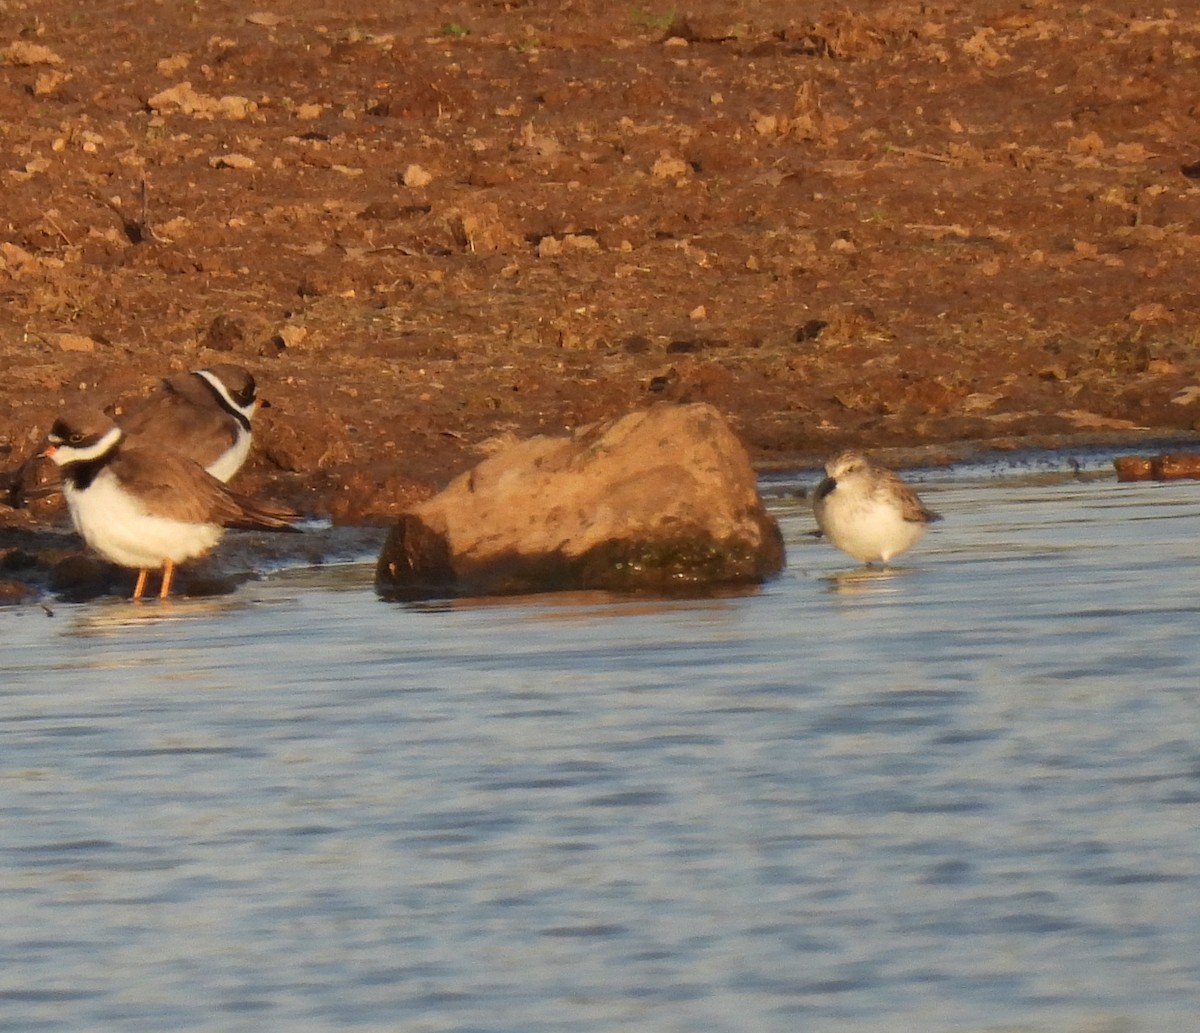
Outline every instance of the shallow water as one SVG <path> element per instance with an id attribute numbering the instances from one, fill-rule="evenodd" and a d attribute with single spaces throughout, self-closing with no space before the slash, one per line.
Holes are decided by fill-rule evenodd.
<path id="1" fill-rule="evenodd" d="M 1200 652 L 1197 642 L 1200 483 L 1123 484 L 1061 472 L 967 468 L 929 476 L 922 496 L 947 516 L 895 571 L 869 575 L 809 533 L 812 519 L 783 478 L 766 483 L 789 542 L 789 571 L 760 591 L 730 598 L 662 603 L 581 596 L 411 607 L 377 601 L 367 564 L 280 573 L 224 598 L 135 605 L 117 600 L 0 611 L 0 1030 L 162 1030 L 693 1031 L 1191 1031 L 1200 1002 Z"/>

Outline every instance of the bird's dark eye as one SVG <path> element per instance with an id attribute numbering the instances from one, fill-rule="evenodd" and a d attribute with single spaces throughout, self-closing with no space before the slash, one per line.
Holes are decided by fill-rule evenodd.
<path id="1" fill-rule="evenodd" d="M 68 440 L 71 445 L 80 445 L 86 440 L 85 435 L 81 433 L 72 433 Z"/>
<path id="2" fill-rule="evenodd" d="M 254 402 L 256 395 L 255 385 L 251 384 L 244 389 L 231 394 L 234 400 L 240 407 L 245 407 Z"/>

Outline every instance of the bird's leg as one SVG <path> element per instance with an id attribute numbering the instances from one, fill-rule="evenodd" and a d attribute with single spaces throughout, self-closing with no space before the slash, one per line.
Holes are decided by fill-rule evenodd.
<path id="1" fill-rule="evenodd" d="M 147 568 L 141 568 L 136 581 L 132 597 L 133 600 L 139 600 L 144 590 L 148 574 Z"/>
<path id="2" fill-rule="evenodd" d="M 168 598 L 174 570 L 174 563 L 169 560 L 164 561 L 162 584 L 160 594 L 160 599 L 166 599 Z"/>

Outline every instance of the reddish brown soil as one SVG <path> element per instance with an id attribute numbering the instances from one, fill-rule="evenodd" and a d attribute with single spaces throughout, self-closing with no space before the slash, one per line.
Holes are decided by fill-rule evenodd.
<path id="1" fill-rule="evenodd" d="M 1087 433 L 1193 432 L 1200 420 L 1197 351 L 1200 346 L 1200 13 L 1193 4 L 1024 2 L 811 4 L 795 0 L 644 5 L 609 0 L 354 4 L 299 0 L 256 8 L 241 1 L 0 0 L 0 294 L 0 471 L 32 454 L 59 406 L 85 398 L 103 406 L 142 393 L 168 372 L 229 360 L 252 367 L 273 407 L 260 416 L 256 456 L 238 483 L 349 522 L 383 518 L 476 461 L 492 438 L 566 429 L 661 399 L 708 400 L 727 412 L 757 461 L 808 462 L 838 447 L 1060 440 Z"/>

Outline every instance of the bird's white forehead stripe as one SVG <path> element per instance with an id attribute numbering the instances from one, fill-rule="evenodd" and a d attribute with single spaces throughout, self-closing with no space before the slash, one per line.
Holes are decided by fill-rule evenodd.
<path id="1" fill-rule="evenodd" d="M 120 440 L 122 433 L 119 427 L 114 426 L 96 442 L 88 446 L 76 446 L 68 444 L 65 440 L 54 436 L 50 440 L 60 447 L 53 458 L 60 463 L 71 462 L 85 462 L 98 458 L 111 450 Z"/>

